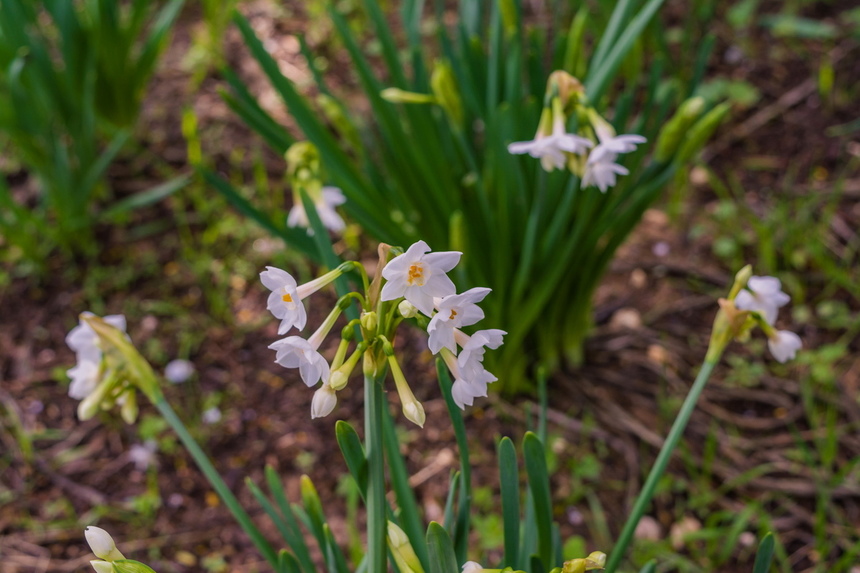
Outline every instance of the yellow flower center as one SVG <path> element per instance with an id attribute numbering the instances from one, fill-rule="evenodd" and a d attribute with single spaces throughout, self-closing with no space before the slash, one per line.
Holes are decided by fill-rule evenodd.
<path id="1" fill-rule="evenodd" d="M 409 267 L 408 272 L 407 282 L 409 286 L 424 286 L 424 271 L 423 264 L 419 262 L 413 264 Z"/>
<path id="2" fill-rule="evenodd" d="M 294 301 L 293 300 L 292 296 L 288 293 L 287 293 L 283 295 L 282 296 L 282 300 L 287 303 L 291 303 Z"/>
<path id="3" fill-rule="evenodd" d="M 458 314 L 455 309 L 454 311 L 452 308 L 449 318 L 449 320 L 453 320 L 457 315 Z"/>

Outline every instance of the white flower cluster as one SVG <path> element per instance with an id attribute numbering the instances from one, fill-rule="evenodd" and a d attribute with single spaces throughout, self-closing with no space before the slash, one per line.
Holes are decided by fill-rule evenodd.
<path id="1" fill-rule="evenodd" d="M 789 295 L 781 291 L 781 284 L 778 278 L 766 276 L 751 276 L 746 285 L 746 290 L 741 290 L 734 299 L 735 306 L 738 310 L 758 312 L 769 327 L 773 327 L 777 318 L 779 308 L 787 304 L 790 300 Z M 771 328 L 768 334 L 768 345 L 769 349 L 776 360 L 783 363 L 794 358 L 796 353 L 802 346 L 802 341 L 796 333 L 785 330 L 776 330 Z"/>
<path id="2" fill-rule="evenodd" d="M 508 147 L 508 151 L 513 154 L 528 154 L 541 160 L 541 165 L 545 170 L 564 169 L 570 157 L 576 155 L 585 159 L 585 169 L 581 179 L 583 187 L 596 186 L 603 192 L 616 185 L 617 175 L 626 175 L 630 172 L 623 166 L 616 162 L 619 154 L 628 153 L 636 149 L 636 145 L 647 142 L 643 136 L 635 134 L 614 135 L 602 129 L 596 129 L 599 141 L 596 147 L 591 140 L 577 135 L 566 133 L 562 118 L 557 116 L 553 123 L 552 133 L 546 135 L 539 131 L 533 140 L 529 141 L 511 143 Z"/>
<path id="3" fill-rule="evenodd" d="M 461 409 L 473 404 L 474 398 L 487 396 L 487 385 L 498 379 L 483 367 L 483 357 L 487 348 L 494 349 L 501 345 L 504 331 L 496 329 L 478 331 L 471 337 L 461 331 L 459 327 L 470 326 L 484 318 L 484 312 L 477 306 L 490 292 L 490 288 L 476 288 L 457 294 L 455 286 L 446 273 L 454 268 L 460 260 L 461 253 L 452 251 L 433 253 L 425 241 L 417 241 L 407 251 L 391 260 L 383 269 L 382 275 L 387 281 L 382 289 L 381 296 L 382 301 L 393 301 L 402 297 L 430 319 L 428 327 L 429 340 L 428 344 L 432 353 L 441 354 L 455 379 L 452 390 L 454 400 Z M 457 345 L 463 349 L 457 357 Z"/>
<path id="4" fill-rule="evenodd" d="M 398 312 L 405 317 L 414 317 L 421 311 L 429 320 L 428 329 L 430 350 L 444 359 L 454 378 L 452 390 L 454 400 L 460 408 L 473 404 L 475 397 L 487 396 L 487 385 L 497 379 L 482 366 L 486 348 L 494 349 L 500 347 L 505 332 L 500 330 L 479 330 L 470 337 L 460 328 L 473 325 L 485 317 L 478 305 L 491 291 L 486 288 L 474 288 L 457 295 L 455 286 L 446 273 L 456 266 L 462 254 L 458 252 L 431 252 L 425 241 L 418 241 L 405 252 L 389 261 L 382 269 L 382 277 L 385 281 L 379 296 L 381 301 L 403 301 L 388 312 Z M 312 404 L 312 417 L 328 416 L 337 403 L 336 392 L 345 387 L 350 373 L 371 340 L 345 360 L 348 343 L 344 338 L 331 365 L 319 351 L 320 345 L 334 325 L 344 307 L 340 302 L 310 338 L 292 335 L 272 343 L 269 347 L 277 352 L 275 362 L 287 368 L 298 368 L 302 379 L 309 388 L 322 381 L 322 385 L 315 393 Z M 268 299 L 268 310 L 281 321 L 278 333 L 285 334 L 293 328 L 303 329 L 308 319 L 302 300 L 339 277 L 349 263 L 345 263 L 340 268 L 300 286 L 290 274 L 280 269 L 269 267 L 260 275 L 263 283 L 271 292 Z M 388 360 L 406 417 L 423 426 L 424 414 L 420 404 L 413 396 L 394 356 L 389 354 Z M 382 334 L 394 335 L 375 331 L 380 320 L 366 307 L 361 322 L 365 335 L 382 342 L 387 354 L 393 352 L 390 341 Z M 354 296 L 366 302 L 359 293 L 352 293 L 341 300 Z"/>
<path id="5" fill-rule="evenodd" d="M 67 372 L 71 382 L 69 389 L 69 396 L 75 399 L 82 400 L 91 395 L 96 389 L 100 380 L 102 356 L 102 351 L 98 344 L 99 340 L 95 332 L 82 318 L 78 325 L 67 334 L 66 343 L 76 354 L 77 364 Z M 126 318 L 122 315 L 108 315 L 102 319 L 106 322 L 125 333 L 126 327 Z"/>

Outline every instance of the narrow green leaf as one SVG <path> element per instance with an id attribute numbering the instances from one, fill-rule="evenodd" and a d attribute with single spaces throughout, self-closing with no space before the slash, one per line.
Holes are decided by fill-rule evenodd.
<path id="1" fill-rule="evenodd" d="M 552 562 L 552 512 L 549 488 L 549 479 L 546 462 L 546 456 L 543 444 L 533 432 L 527 432 L 523 441 L 524 456 L 529 486 L 535 506 L 535 523 L 538 539 L 538 555 L 545 566 L 549 567 Z"/>
<path id="2" fill-rule="evenodd" d="M 109 208 L 100 213 L 100 218 L 105 220 L 110 219 L 120 214 L 134 210 L 157 202 L 171 195 L 185 186 L 191 178 L 191 174 L 183 174 L 161 184 L 146 190 L 142 191 L 115 203 Z"/>
<path id="3" fill-rule="evenodd" d="M 383 409 L 383 438 L 386 458 L 388 465 L 391 487 L 397 497 L 397 505 L 400 509 L 398 522 L 410 541 L 421 563 L 426 567 L 428 558 L 422 524 L 422 512 L 415 498 L 414 491 L 409 482 L 409 477 L 403 457 L 400 451 L 400 442 L 391 413 L 388 409 Z"/>
<path id="4" fill-rule="evenodd" d="M 456 557 L 451 540 L 446 529 L 436 522 L 431 522 L 427 530 L 426 538 L 429 556 L 429 562 L 428 573 L 455 573 L 460 570 L 460 566 Z"/>
<path id="5" fill-rule="evenodd" d="M 290 504 L 286 498 L 280 477 L 272 466 L 266 466 L 265 471 L 266 480 L 270 493 L 277 504 L 288 530 L 284 540 L 295 554 L 305 573 L 316 573 L 316 568 L 311 557 L 298 522 Z"/>
<path id="6" fill-rule="evenodd" d="M 640 573 L 656 573 L 657 561 L 652 559 L 645 564 L 640 571 Z"/>
<path id="7" fill-rule="evenodd" d="M 317 491 L 312 481 L 307 475 L 302 475 L 300 482 L 300 488 L 303 505 L 309 519 L 311 531 L 317 540 L 321 549 L 324 549 L 326 545 L 324 528 L 326 521 L 322 508 L 322 504 Z"/>
<path id="8" fill-rule="evenodd" d="M 346 421 L 338 420 L 335 427 L 337 441 L 346 462 L 348 468 L 357 485 L 362 498 L 366 496 L 367 478 L 367 462 L 361 441 L 355 429 Z"/>
<path id="9" fill-rule="evenodd" d="M 296 558 L 285 549 L 281 549 L 278 558 L 278 567 L 279 573 L 301 573 L 301 568 Z"/>
<path id="10" fill-rule="evenodd" d="M 519 478 L 515 447 L 510 438 L 504 437 L 498 443 L 498 452 L 500 484 L 500 494 L 503 520 L 504 540 L 504 557 L 502 563 L 503 567 L 507 566 L 516 567 L 518 562 L 518 548 L 520 540 L 519 489 Z"/>

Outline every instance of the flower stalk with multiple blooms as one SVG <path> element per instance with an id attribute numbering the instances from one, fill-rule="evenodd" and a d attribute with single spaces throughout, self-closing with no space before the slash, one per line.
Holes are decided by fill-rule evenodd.
<path id="1" fill-rule="evenodd" d="M 546 99 L 535 138 L 530 141 L 514 142 L 507 147 L 511 154 L 527 154 L 540 160 L 542 168 L 547 171 L 568 169 L 581 179 L 582 187 L 597 186 L 604 193 L 616 184 L 617 176 L 630 174 L 628 170 L 617 162 L 619 154 L 634 152 L 637 145 L 647 142 L 645 137 L 635 134 L 616 135 L 614 128 L 592 107 L 587 104 L 584 87 L 578 80 L 565 71 L 554 71 L 548 79 Z M 571 117 L 576 117 L 580 122 L 579 133 L 568 133 L 566 126 Z"/>
<path id="2" fill-rule="evenodd" d="M 267 309 L 280 320 L 279 334 L 284 334 L 294 327 L 300 329 L 306 324 L 306 313 L 301 302 L 306 296 L 333 282 L 344 273 L 354 270 L 361 276 L 365 292 L 352 292 L 342 296 L 320 327 L 307 339 L 292 335 L 271 344 L 270 348 L 277 351 L 276 362 L 287 368 L 299 368 L 302 379 L 309 387 L 323 381 L 312 402 L 312 417 L 327 416 L 336 406 L 336 393 L 344 388 L 360 357 L 364 354 L 366 371 L 378 374 L 390 368 L 405 417 L 419 426 L 425 425 L 424 408 L 415 397 L 396 358 L 393 343 L 398 325 L 406 318 L 411 318 L 428 331 L 428 349 L 443 358 L 455 379 L 452 391 L 460 409 L 473 403 L 474 398 L 486 395 L 486 385 L 497 379 L 484 368 L 482 362 L 486 348 L 499 348 L 505 332 L 498 329 L 479 331 L 470 337 L 459 328 L 473 325 L 485 317 L 478 305 L 492 290 L 487 288 L 476 288 L 457 294 L 455 285 L 447 275 L 459 262 L 462 253 L 452 251 L 433 253 L 424 241 L 418 241 L 403 252 L 385 245 L 379 246 L 380 261 L 376 278 L 371 283 L 363 266 L 356 262 L 348 262 L 301 287 L 286 271 L 270 267 L 261 274 L 261 281 L 271 291 Z M 342 329 L 337 351 L 330 365 L 319 351 L 322 341 L 329 335 L 341 313 L 353 303 L 358 303 L 361 314 Z M 351 356 L 346 359 L 357 329 L 361 336 Z M 458 346 L 462 349 L 457 357 Z"/>

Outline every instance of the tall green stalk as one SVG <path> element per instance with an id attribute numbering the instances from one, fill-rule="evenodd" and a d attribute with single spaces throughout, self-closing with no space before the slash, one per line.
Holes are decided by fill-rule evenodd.
<path id="1" fill-rule="evenodd" d="M 375 375 L 365 373 L 365 445 L 368 473 L 368 485 L 366 502 L 367 510 L 367 573 L 387 573 L 386 526 L 386 512 L 382 412 L 386 405 L 382 387 L 385 374 L 385 369 Z"/>
<path id="2" fill-rule="evenodd" d="M 614 573 L 625 554 L 639 521 L 644 514 L 650 503 L 659 480 L 664 473 L 670 459 L 686 427 L 697 401 L 721 355 L 722 349 L 713 357 L 710 353 L 704 362 L 678 414 L 666 440 L 642 489 L 615 546 L 609 556 L 605 569 L 605 573 Z"/>

